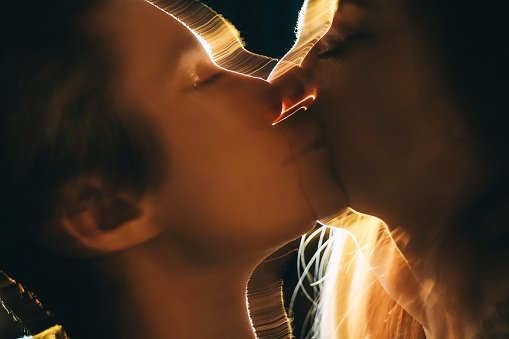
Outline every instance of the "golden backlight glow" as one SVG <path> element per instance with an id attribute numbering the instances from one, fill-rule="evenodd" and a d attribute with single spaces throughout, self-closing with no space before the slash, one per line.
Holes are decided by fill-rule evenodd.
<path id="1" fill-rule="evenodd" d="M 210 48 L 212 58 L 220 67 L 246 75 L 272 80 L 280 76 L 293 67 L 300 65 L 307 54 L 310 50 L 330 28 L 337 6 L 337 0 L 306 0 L 301 9 L 296 31 L 297 35 L 296 42 L 289 52 L 280 60 L 256 54 L 248 51 L 245 47 L 238 30 L 227 20 L 206 5 L 196 0 L 147 0 L 151 3 L 173 16 L 186 25 L 196 34 L 204 40 Z"/>
<path id="2" fill-rule="evenodd" d="M 149 2 L 170 14 L 187 26 L 204 42 L 206 42 L 206 47 L 215 63 L 222 68 L 243 74 L 264 79 L 267 79 L 269 75 L 277 63 L 277 59 L 272 58 L 252 53 L 245 49 L 244 44 L 237 29 L 228 21 L 209 7 L 199 1 L 193 0 L 149 0 Z"/>
<path id="3" fill-rule="evenodd" d="M 393 328 L 404 328 L 404 308 L 426 328 L 429 324 L 428 314 L 436 314 L 435 318 L 446 318 L 431 295 L 432 283 L 418 280 L 400 249 L 408 242 L 407 235 L 390 230 L 382 220 L 347 209 L 345 213 L 328 222 L 329 239 L 308 264 L 302 259 L 304 270 L 302 280 L 308 279 L 310 267 L 315 267 L 315 282 L 310 285 L 322 291 L 320 301 L 316 303 L 314 333 L 319 338 L 363 338 L 383 330 L 388 332 L 380 337 L 391 337 Z M 275 59 L 252 53 L 246 49 L 238 31 L 232 24 L 205 5 L 195 0 L 147 0 L 185 24 L 201 39 L 216 64 L 225 69 L 270 81 L 276 79 L 295 67 L 299 67 L 310 50 L 329 30 L 336 12 L 338 0 L 305 0 L 301 9 L 296 31 L 297 37 L 294 46 L 279 62 Z M 273 124 L 283 121 L 299 110 L 308 108 L 319 94 L 314 87 L 295 103 L 283 104 L 282 112 Z M 410 338 L 415 338 L 410 331 L 402 330 Z M 327 236 L 320 235 L 321 239 Z"/>

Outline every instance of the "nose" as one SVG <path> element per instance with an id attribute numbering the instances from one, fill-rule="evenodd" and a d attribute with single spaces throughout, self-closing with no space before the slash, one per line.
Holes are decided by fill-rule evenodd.
<path id="1" fill-rule="evenodd" d="M 301 67 L 295 66 L 279 77 L 271 80 L 271 84 L 276 88 L 281 98 L 283 105 L 282 114 L 273 122 L 275 124 L 289 117 L 301 109 L 307 109 L 312 104 L 316 97 L 316 87 L 309 71 Z"/>
<path id="2" fill-rule="evenodd" d="M 256 112 L 264 112 L 261 114 L 256 114 L 250 117 L 250 120 L 253 126 L 261 124 L 265 126 L 270 125 L 279 117 L 282 111 L 282 100 L 276 88 L 268 82 L 259 78 L 248 76 L 238 73 L 228 71 L 224 71 L 230 76 L 228 77 L 232 80 L 229 84 L 229 93 L 235 97 L 236 102 L 241 102 L 244 107 L 256 108 Z"/>

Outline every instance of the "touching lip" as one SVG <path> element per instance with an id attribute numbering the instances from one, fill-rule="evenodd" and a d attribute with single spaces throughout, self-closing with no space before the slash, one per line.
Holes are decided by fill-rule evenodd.
<path id="1" fill-rule="evenodd" d="M 321 161 L 330 155 L 330 151 L 329 144 L 325 138 L 320 137 L 311 143 L 306 146 L 302 147 L 293 147 L 290 155 L 287 161 L 302 161 L 307 162 L 311 161 L 312 164 L 315 161 Z"/>
<path id="2" fill-rule="evenodd" d="M 278 129 L 288 141 L 291 147 L 289 159 L 294 160 L 297 158 L 312 156 L 313 157 L 318 156 L 318 154 L 325 154 L 329 152 L 329 145 L 323 133 L 323 128 L 316 118 L 304 111 L 300 111 L 293 115 L 291 119 L 287 119 L 284 123 L 277 124 L 274 128 Z"/>

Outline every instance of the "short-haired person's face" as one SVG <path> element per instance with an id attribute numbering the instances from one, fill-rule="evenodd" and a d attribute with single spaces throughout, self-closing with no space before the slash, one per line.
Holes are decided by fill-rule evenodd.
<path id="1" fill-rule="evenodd" d="M 177 20 L 154 6 L 141 0 L 111 1 L 95 17 L 98 32 L 109 41 L 114 58 L 117 62 L 118 92 L 125 104 L 136 109 L 154 125 L 154 133 L 160 139 L 168 158 L 168 168 L 166 181 L 151 198 L 154 206 L 154 217 L 158 223 L 168 225 L 164 231 L 185 252 L 191 250 L 211 256 L 234 253 L 239 250 L 246 252 L 273 249 L 309 230 L 314 224 L 316 216 L 303 192 L 297 159 L 314 153 L 296 151 L 280 130 L 270 125 L 281 111 L 281 100 L 271 85 L 264 81 L 227 71 L 214 64 L 202 45 L 192 32 Z M 317 150 L 317 154 L 323 154 L 323 150 Z"/>
<path id="2" fill-rule="evenodd" d="M 440 52 L 434 49 L 433 41 L 423 25 L 418 24 L 403 0 L 341 0 L 331 28 L 307 56 L 298 72 L 275 81 L 283 93 L 291 95 L 292 85 L 285 86 L 296 79 L 305 79 L 306 86 L 317 86 L 318 98 L 308 111 L 322 123 L 325 135 L 332 149 L 334 170 L 350 205 L 360 211 L 381 217 L 395 227 L 401 226 L 407 215 L 417 219 L 424 216 L 423 220 L 430 221 L 430 217 L 439 210 L 444 202 L 459 201 L 469 193 L 464 188 L 473 180 L 476 157 L 469 130 L 456 103 L 447 86 L 445 76 L 441 69 Z"/>

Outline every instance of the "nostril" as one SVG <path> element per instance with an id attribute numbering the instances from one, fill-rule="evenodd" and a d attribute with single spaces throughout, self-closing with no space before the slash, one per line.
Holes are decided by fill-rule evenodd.
<path id="1" fill-rule="evenodd" d="M 283 108 L 281 113 L 277 118 L 272 124 L 274 125 L 288 118 L 295 113 L 302 109 L 307 110 L 307 109 L 314 101 L 316 97 L 316 89 L 313 89 L 309 94 L 303 97 L 303 99 L 289 106 L 285 106 L 283 103 Z"/>
<path id="2" fill-rule="evenodd" d="M 278 77 L 271 80 L 272 85 L 277 89 L 283 103 L 283 110 L 285 111 L 306 99 L 313 93 L 315 92 L 315 88 L 307 71 L 300 67 L 293 67 L 285 73 Z"/>

